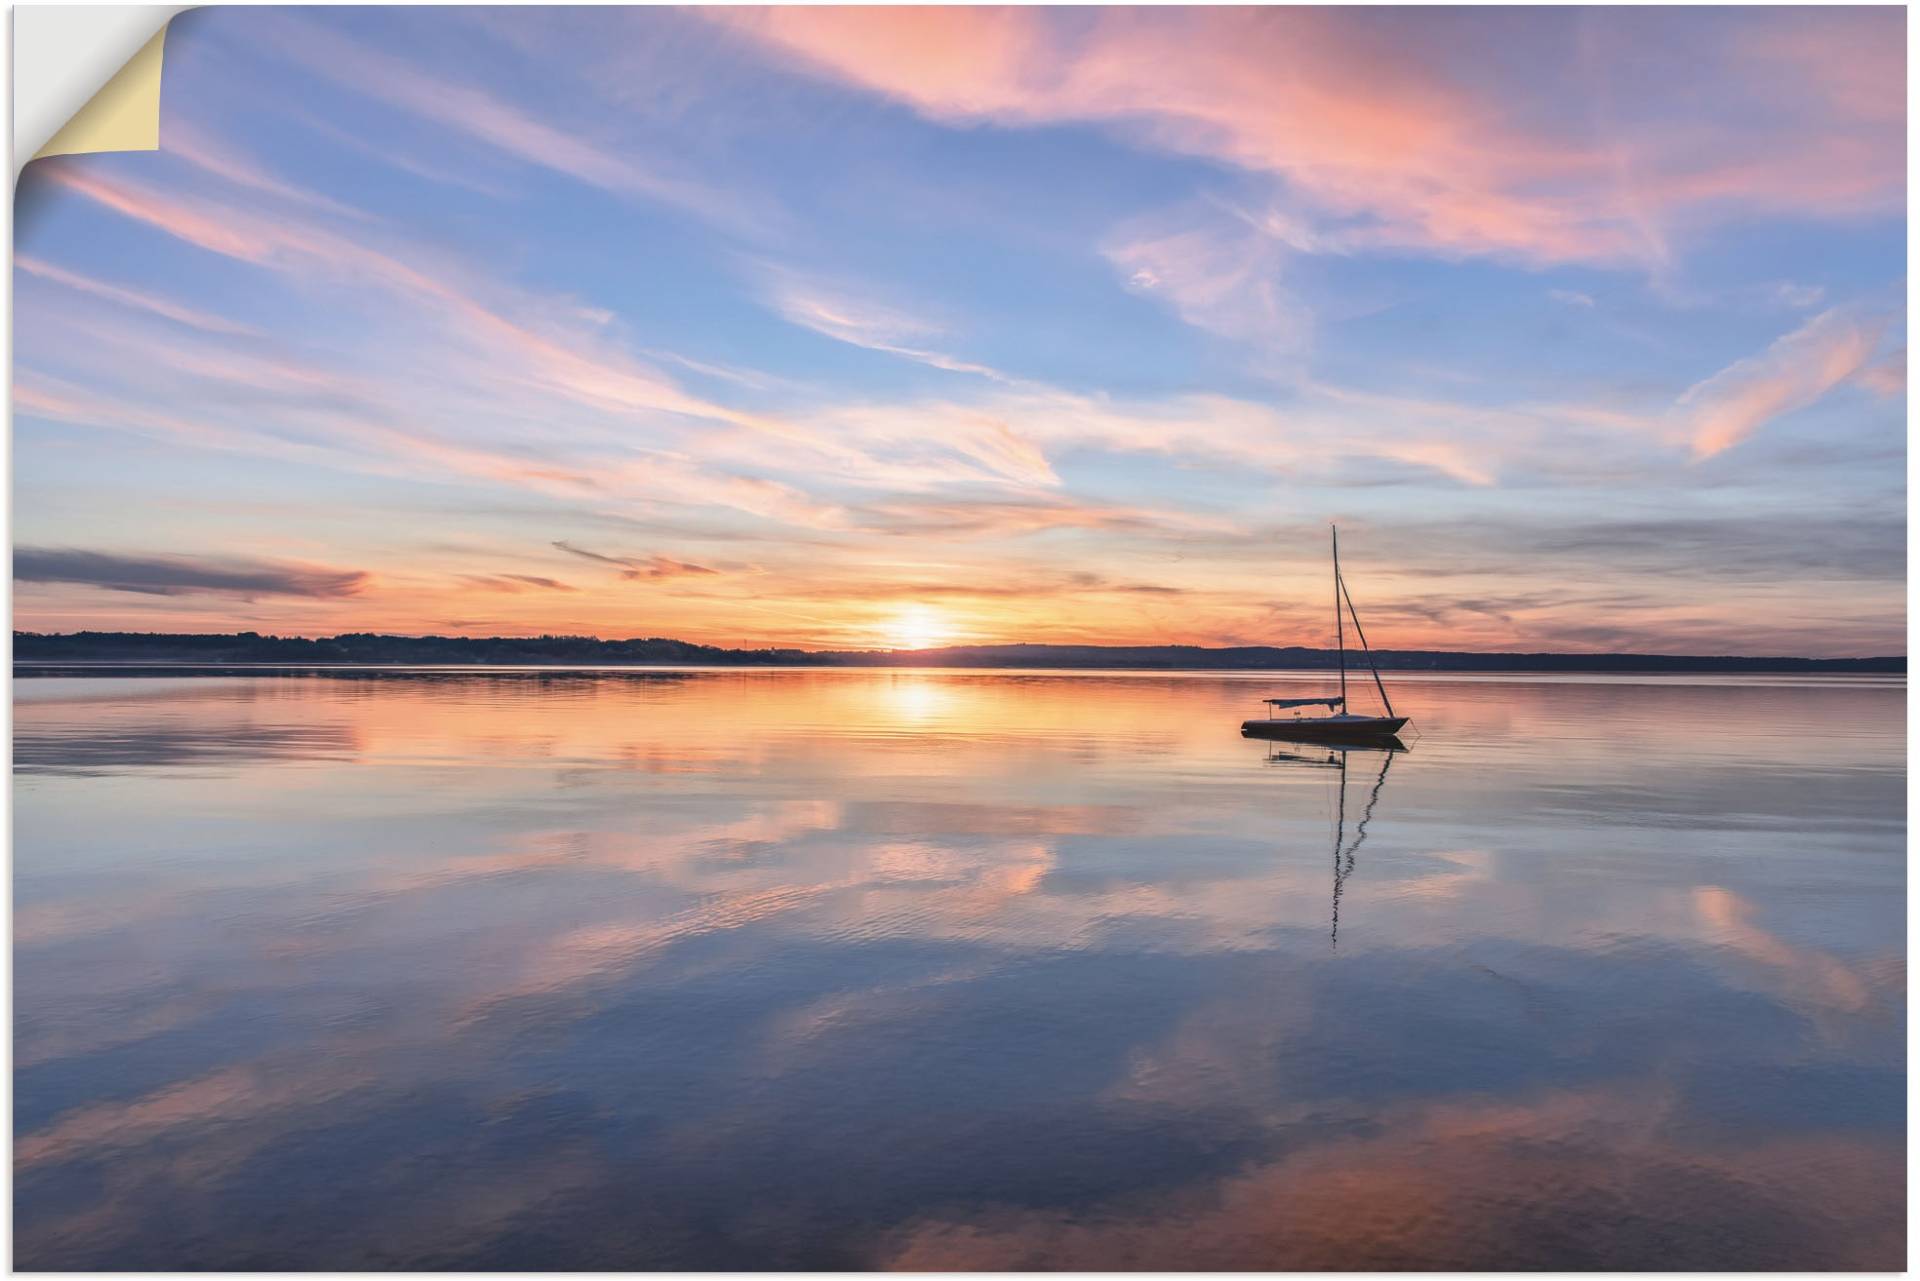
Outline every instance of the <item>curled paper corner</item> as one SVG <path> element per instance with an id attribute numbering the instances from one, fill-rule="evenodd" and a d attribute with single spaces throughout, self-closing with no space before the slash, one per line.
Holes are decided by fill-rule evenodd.
<path id="1" fill-rule="evenodd" d="M 14 9 L 14 157 L 16 178 L 30 160 L 59 155 L 158 149 L 162 70 L 166 32 L 172 18 L 188 6 L 82 6 L 20 5 Z"/>
<path id="2" fill-rule="evenodd" d="M 159 145 L 159 117 L 161 78 L 165 30 L 164 26 L 63 126 L 34 154 L 33 160 L 50 156 L 126 150 L 157 150 Z"/>

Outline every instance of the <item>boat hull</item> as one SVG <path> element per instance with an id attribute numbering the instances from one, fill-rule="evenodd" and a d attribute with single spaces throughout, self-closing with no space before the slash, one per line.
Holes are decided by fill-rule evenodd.
<path id="1" fill-rule="evenodd" d="M 1393 738 L 1408 722 L 1408 717 L 1376 717 L 1342 716 L 1322 718 L 1274 718 L 1247 720 L 1242 723 L 1242 736 L 1296 741 L 1325 742 L 1353 741 L 1366 742 Z"/>

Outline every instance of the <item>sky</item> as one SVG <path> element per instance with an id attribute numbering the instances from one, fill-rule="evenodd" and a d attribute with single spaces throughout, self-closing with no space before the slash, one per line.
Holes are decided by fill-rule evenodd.
<path id="1" fill-rule="evenodd" d="M 159 151 L 34 161 L 15 202 L 14 625 L 24 629 L 664 636 L 726 646 L 905 647 L 984 642 L 1325 645 L 1332 640 L 1329 523 L 1370 641 L 1382 648 L 1852 655 L 1905 653 L 1905 18 L 1902 9 L 234 9 L 191 10 L 168 30 Z"/>

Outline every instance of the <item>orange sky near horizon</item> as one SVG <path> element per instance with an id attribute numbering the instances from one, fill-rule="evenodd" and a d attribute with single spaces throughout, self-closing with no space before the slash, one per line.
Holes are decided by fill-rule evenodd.
<path id="1" fill-rule="evenodd" d="M 604 638 L 665 637 L 730 648 L 919 649 L 961 644 L 1246 645 L 1329 647 L 1335 644 L 1330 559 L 1323 546 L 1317 559 L 1247 553 L 1223 566 L 1153 560 L 1134 578 L 1116 578 L 1098 571 L 957 557 L 868 562 L 851 551 L 816 563 L 729 565 L 657 576 L 557 567 L 540 585 L 461 569 L 372 571 L 336 595 L 314 598 L 230 596 L 211 610 L 205 598 L 52 587 L 29 609 L 15 605 L 28 630 L 252 631 L 318 637 L 347 631 L 474 636 L 589 635 Z M 1343 567 L 1370 644 L 1383 649 L 1602 652 L 1647 648 L 1636 637 L 1663 636 L 1667 653 L 1816 653 L 1812 638 L 1839 632 L 1847 638 L 1829 656 L 1865 656 L 1905 652 L 1901 638 L 1880 626 L 1870 611 L 1895 608 L 1896 593 L 1863 603 L 1856 585 L 1751 583 L 1741 594 L 1753 612 L 1808 620 L 1805 636 L 1781 636 L 1774 650 L 1756 642 L 1757 629 L 1726 621 L 1694 596 L 1708 590 L 1724 602 L 1728 588 L 1693 575 L 1669 582 L 1652 597 L 1642 574 L 1622 569 L 1611 583 L 1598 572 L 1540 602 L 1515 602 L 1496 572 L 1469 579 L 1450 573 L 1447 592 L 1437 593 L 1417 551 L 1406 561 L 1381 561 L 1351 529 L 1343 541 Z M 1621 610 L 1613 628 L 1593 628 L 1594 610 Z M 100 610 L 111 604 L 115 622 L 103 629 Z"/>

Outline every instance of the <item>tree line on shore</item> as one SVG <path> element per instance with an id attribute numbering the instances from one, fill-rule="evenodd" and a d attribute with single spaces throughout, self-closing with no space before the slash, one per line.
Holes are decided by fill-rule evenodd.
<path id="1" fill-rule="evenodd" d="M 667 638 L 602 639 L 588 636 L 460 637 L 350 633 L 318 638 L 272 636 L 249 631 L 230 634 L 185 634 L 85 631 L 62 634 L 14 632 L 15 664 L 358 665 L 861 666 L 1001 667 L 1043 669 L 1248 670 L 1331 670 L 1339 661 L 1337 651 L 1299 647 L 1106 646 L 1030 644 L 970 645 L 911 651 L 812 651 L 795 648 L 730 649 Z M 1905 656 L 1824 659 L 1781 657 L 1382 650 L 1372 656 L 1382 670 L 1580 672 L 1905 672 Z M 1349 668 L 1361 660 L 1349 652 Z"/>

